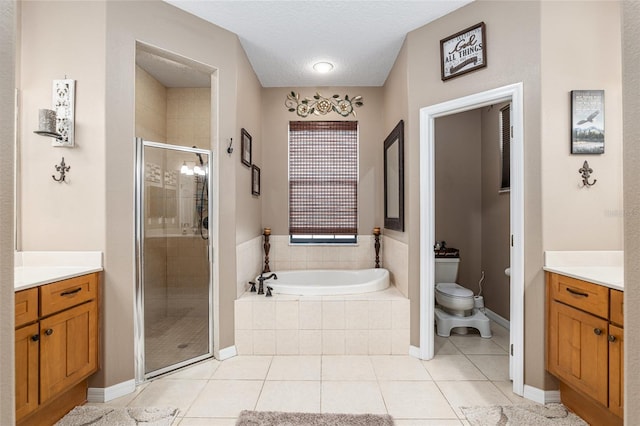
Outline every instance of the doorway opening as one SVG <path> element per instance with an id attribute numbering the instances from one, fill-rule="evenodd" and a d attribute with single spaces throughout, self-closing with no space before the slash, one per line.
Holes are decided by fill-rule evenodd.
<path id="1" fill-rule="evenodd" d="M 137 383 L 204 359 L 213 357 L 217 333 L 216 309 L 217 289 L 212 255 L 216 240 L 217 210 L 215 204 L 215 159 L 210 149 L 217 130 L 217 79 L 215 69 L 203 64 L 137 41 L 136 48 L 135 120 L 136 144 L 136 260 L 137 280 L 136 291 L 135 352 L 136 356 L 135 373 Z"/>
<path id="2" fill-rule="evenodd" d="M 511 121 L 512 133 L 510 155 L 510 244 L 510 339 L 509 368 L 513 383 L 513 392 L 523 396 L 524 386 L 524 232 L 524 181 L 523 116 L 523 90 L 522 83 L 518 83 L 423 108 L 420 113 L 420 250 L 422 254 L 420 265 L 420 359 L 431 359 L 434 355 L 435 267 L 433 247 L 436 240 L 436 230 L 435 131 L 435 119 L 504 102 L 511 103 Z"/>

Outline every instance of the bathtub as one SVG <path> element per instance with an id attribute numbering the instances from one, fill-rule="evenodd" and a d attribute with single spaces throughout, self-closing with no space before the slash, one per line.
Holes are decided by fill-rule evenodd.
<path id="1" fill-rule="evenodd" d="M 265 291 L 267 285 L 273 288 L 273 293 L 277 294 L 318 296 L 319 295 L 335 295 L 356 294 L 380 291 L 389 287 L 389 271 L 382 268 L 374 269 L 352 270 L 308 270 L 276 271 L 278 280 L 271 279 L 265 282 Z"/>

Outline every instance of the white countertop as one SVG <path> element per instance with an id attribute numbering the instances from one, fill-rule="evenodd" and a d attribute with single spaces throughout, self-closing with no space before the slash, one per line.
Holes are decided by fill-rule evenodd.
<path id="1" fill-rule="evenodd" d="M 587 281 L 614 289 L 620 290 L 624 291 L 624 275 L 623 260 L 624 256 L 622 251 L 545 251 L 545 263 L 544 270 Z"/>
<path id="2" fill-rule="evenodd" d="M 14 291 L 22 290 L 54 282 L 103 270 L 101 252 L 15 252 L 15 258 L 14 281 Z"/>

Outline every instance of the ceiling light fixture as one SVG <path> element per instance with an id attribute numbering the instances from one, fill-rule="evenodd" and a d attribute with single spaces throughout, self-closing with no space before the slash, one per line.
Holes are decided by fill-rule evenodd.
<path id="1" fill-rule="evenodd" d="M 334 67 L 332 63 L 328 62 L 318 62 L 313 65 L 313 69 L 318 72 L 321 73 L 326 73 L 331 71 Z"/>

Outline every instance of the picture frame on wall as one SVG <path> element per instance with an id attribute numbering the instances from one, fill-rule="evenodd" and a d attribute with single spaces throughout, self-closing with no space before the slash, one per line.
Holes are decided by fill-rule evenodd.
<path id="1" fill-rule="evenodd" d="M 252 195 L 259 196 L 261 192 L 261 171 L 259 167 L 255 165 L 252 165 L 252 180 L 251 178 L 252 186 L 252 190 L 251 188 Z"/>
<path id="2" fill-rule="evenodd" d="M 604 90 L 572 90 L 571 95 L 571 154 L 604 154 L 605 133 L 604 102 Z"/>
<path id="3" fill-rule="evenodd" d="M 241 131 L 241 162 L 248 167 L 251 167 L 252 163 L 252 138 L 246 129 L 242 128 Z"/>
<path id="4" fill-rule="evenodd" d="M 441 65 L 441 80 L 445 81 L 487 66 L 486 41 L 486 32 L 484 22 L 481 22 L 445 38 L 440 41 Z"/>

